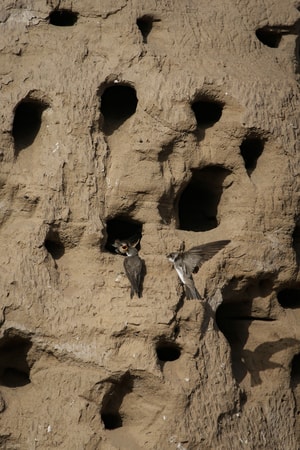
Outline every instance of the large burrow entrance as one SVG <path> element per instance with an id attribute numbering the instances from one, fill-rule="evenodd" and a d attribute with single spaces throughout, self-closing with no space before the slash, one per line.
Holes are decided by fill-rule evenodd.
<path id="1" fill-rule="evenodd" d="M 200 96 L 190 105 L 194 113 L 198 127 L 203 128 L 207 128 L 212 127 L 215 123 L 219 121 L 222 115 L 224 105 L 220 102 L 206 96 Z"/>
<path id="2" fill-rule="evenodd" d="M 125 122 L 130 117 L 135 113 L 138 101 L 135 89 L 128 84 L 122 83 L 113 83 L 99 90 L 101 91 L 101 104 L 100 108 L 103 118 L 103 130 L 107 135 L 111 134 Z"/>
<path id="3" fill-rule="evenodd" d="M 180 346 L 176 343 L 172 341 L 169 341 L 164 339 L 160 339 L 156 345 L 156 351 L 157 357 L 160 363 L 162 363 L 170 361 L 174 361 L 180 358 L 181 354 L 181 350 Z"/>
<path id="4" fill-rule="evenodd" d="M 48 232 L 44 242 L 44 245 L 49 254 L 51 255 L 54 260 L 58 260 L 59 259 L 64 255 L 65 251 L 65 247 L 62 241 L 61 240 L 58 229 L 50 229 Z"/>
<path id="5" fill-rule="evenodd" d="M 243 141 L 240 146 L 240 152 L 242 157 L 244 161 L 245 167 L 249 177 L 255 169 L 257 164 L 258 158 L 262 155 L 264 148 L 265 143 L 265 139 L 259 137 L 255 135 L 248 135 Z"/>
<path id="6" fill-rule="evenodd" d="M 140 251 L 140 244 L 139 242 L 142 236 L 142 231 L 143 227 L 142 223 L 133 220 L 124 216 L 118 216 L 108 220 L 106 226 L 106 231 L 107 237 L 105 247 L 106 250 L 114 254 L 118 253 L 117 248 L 113 244 L 118 240 L 128 243 L 130 245 L 134 245 Z"/>
<path id="7" fill-rule="evenodd" d="M 68 9 L 54 9 L 49 15 L 49 24 L 60 27 L 69 27 L 75 25 L 78 19 L 78 13 Z"/>
<path id="8" fill-rule="evenodd" d="M 295 355 L 291 363 L 291 377 L 290 386 L 292 390 L 294 396 L 295 402 L 295 428 L 296 436 L 299 444 L 300 446 L 300 353 L 296 355 Z"/>
<path id="9" fill-rule="evenodd" d="M 289 288 L 285 289 L 282 289 L 282 290 L 278 292 L 277 297 L 279 303 L 283 308 L 294 309 L 300 309 L 300 288 Z"/>
<path id="10" fill-rule="evenodd" d="M 119 428 L 123 426 L 123 421 L 124 417 L 121 411 L 121 407 L 124 397 L 128 394 L 133 391 L 133 384 L 134 380 L 129 373 L 127 373 L 121 377 L 120 380 L 112 380 L 109 388 L 106 394 L 104 395 L 100 412 L 101 419 L 103 423 L 106 430 L 113 430 Z"/>
<path id="11" fill-rule="evenodd" d="M 6 387 L 15 388 L 24 386 L 30 383 L 30 368 L 31 364 L 28 360 L 28 353 L 32 345 L 30 339 L 14 335 L 10 336 L 9 335 L 2 338 L 0 342 L 0 385 Z"/>
<path id="12" fill-rule="evenodd" d="M 14 139 L 15 155 L 16 157 L 20 151 L 31 145 L 34 141 L 39 132 L 41 126 L 42 120 L 42 114 L 44 110 L 48 108 L 48 104 L 44 102 L 38 100 L 28 99 L 23 99 L 17 106 L 15 110 L 12 133 Z"/>
<path id="13" fill-rule="evenodd" d="M 182 230 L 191 231 L 207 231 L 217 227 L 219 224 L 218 209 L 223 189 L 223 183 L 225 179 L 230 173 L 230 171 L 220 166 L 211 166 L 201 169 L 192 169 L 192 178 L 179 197 L 178 206 L 178 228 Z"/>
<path id="14" fill-rule="evenodd" d="M 300 264 L 300 218 L 298 218 L 294 229 L 292 237 L 293 241 L 293 247 L 295 251 L 296 255 L 297 263 Z"/>

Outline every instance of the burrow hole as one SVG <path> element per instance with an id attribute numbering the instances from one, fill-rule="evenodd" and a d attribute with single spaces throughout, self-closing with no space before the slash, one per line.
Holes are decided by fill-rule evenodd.
<path id="1" fill-rule="evenodd" d="M 0 343 L 0 385 L 3 386 L 13 388 L 25 386 L 30 383 L 30 365 L 28 359 L 28 353 L 32 345 L 31 340 L 18 336 L 5 336 Z"/>
<path id="2" fill-rule="evenodd" d="M 66 27 L 73 26 L 77 21 L 78 17 L 78 13 L 67 9 L 56 9 L 49 14 L 49 24 L 56 26 L 62 27 Z"/>
<path id="3" fill-rule="evenodd" d="M 248 294 L 252 294 L 253 297 L 264 296 L 270 291 L 270 285 L 268 280 L 260 280 L 256 285 L 251 288 L 251 286 L 245 288 L 234 301 L 225 301 L 219 306 L 216 312 L 216 322 L 218 327 L 223 334 L 230 345 L 231 353 L 231 362 L 233 375 L 237 382 L 240 384 L 249 372 L 253 385 L 259 383 L 260 370 L 264 370 L 264 362 L 260 352 L 255 352 L 251 355 L 248 350 L 243 350 L 249 338 L 249 328 L 253 321 L 261 321 L 267 323 L 275 320 L 270 316 L 265 314 L 262 309 L 261 313 L 253 303 L 253 298 L 247 299 Z M 265 368 L 269 362 L 266 361 Z"/>
<path id="4" fill-rule="evenodd" d="M 157 357 L 160 362 L 174 361 L 180 358 L 181 354 L 181 349 L 179 345 L 174 342 L 162 341 L 161 341 L 157 343 L 156 347 L 156 351 Z"/>
<path id="5" fill-rule="evenodd" d="M 279 303 L 283 308 L 287 308 L 292 309 L 300 308 L 300 289 L 284 289 L 279 292 L 278 291 L 277 298 Z"/>
<path id="6" fill-rule="evenodd" d="M 265 45 L 272 48 L 278 48 L 281 40 L 282 34 L 277 30 L 273 28 L 267 27 L 262 27 L 264 28 L 257 29 L 255 33 L 259 41 Z"/>
<path id="7" fill-rule="evenodd" d="M 240 153 L 243 158 L 246 170 L 249 176 L 250 176 L 256 167 L 258 158 L 260 157 L 264 150 L 265 140 L 259 137 L 253 136 L 249 136 L 244 139 L 240 146 Z"/>
<path id="8" fill-rule="evenodd" d="M 216 323 L 230 345 L 231 353 L 231 362 L 233 375 L 237 382 L 240 383 L 246 375 L 248 370 L 244 363 L 243 356 L 243 348 L 248 338 L 248 330 L 251 313 L 251 302 L 247 301 L 242 302 L 238 302 L 224 303 L 219 306 L 216 312 Z M 238 318 L 244 318 L 244 320 L 238 320 Z"/>
<path id="9" fill-rule="evenodd" d="M 113 254 L 118 253 L 117 247 L 112 246 L 116 240 L 129 243 L 131 245 L 136 245 L 137 250 L 140 250 L 140 244 L 134 244 L 141 239 L 143 226 L 140 222 L 122 216 L 113 218 L 107 221 L 106 229 L 107 237 L 105 247 L 105 249 Z"/>
<path id="10" fill-rule="evenodd" d="M 291 377 L 290 386 L 292 390 L 294 396 L 296 409 L 295 414 L 296 423 L 295 425 L 296 431 L 296 435 L 298 439 L 298 440 L 300 444 L 300 354 L 298 354 L 294 356 L 294 357 L 291 364 Z"/>
<path id="11" fill-rule="evenodd" d="M 156 19 L 153 19 L 155 18 L 151 15 L 147 15 L 147 14 L 140 17 L 136 20 L 136 23 L 142 35 L 144 44 L 145 43 L 147 43 L 147 38 L 151 31 L 153 26 L 153 22 L 155 21 L 156 22 L 160 20 Z"/>
<path id="12" fill-rule="evenodd" d="M 198 127 L 203 128 L 208 128 L 212 126 L 219 121 L 222 115 L 223 109 L 223 103 L 205 97 L 205 98 L 198 99 L 191 104 L 191 107 L 194 113 Z"/>
<path id="13" fill-rule="evenodd" d="M 13 128 L 12 132 L 14 140 L 15 154 L 17 157 L 19 151 L 31 145 L 34 141 L 40 129 L 42 121 L 42 114 L 44 110 L 48 108 L 47 104 L 43 102 L 38 100 L 24 99 L 16 106 L 13 124 Z"/>
<path id="14" fill-rule="evenodd" d="M 130 117 L 135 113 L 138 101 L 135 89 L 129 85 L 125 84 L 118 84 L 120 83 L 107 86 L 101 96 L 101 103 L 100 110 L 103 116 L 103 129 L 106 134 L 110 134 L 118 128 Z"/>
<path id="15" fill-rule="evenodd" d="M 46 238 L 44 242 L 44 245 L 46 249 L 50 254 L 54 260 L 58 260 L 59 259 L 64 255 L 65 251 L 65 247 L 60 238 L 58 230 L 54 229 L 52 229 L 48 231 Z"/>
<path id="16" fill-rule="evenodd" d="M 297 262 L 299 263 L 300 261 L 300 219 L 298 219 L 294 229 L 292 237 L 293 241 L 293 247 L 296 253 Z"/>
<path id="17" fill-rule="evenodd" d="M 180 196 L 178 204 L 178 209 L 179 229 L 190 231 L 207 231 L 211 229 L 216 228 L 219 224 L 217 216 L 219 204 L 223 190 L 223 183 L 227 175 L 231 172 L 224 168 L 217 166 L 210 166 L 202 169 L 193 169 L 191 180 Z"/>
<path id="18" fill-rule="evenodd" d="M 101 419 L 104 425 L 105 429 L 109 430 L 113 430 L 119 428 L 123 426 L 123 417 L 121 411 L 120 411 L 124 397 L 128 394 L 133 391 L 133 383 L 134 381 L 130 374 L 126 374 L 118 381 L 112 381 L 109 388 L 107 392 L 103 397 L 102 406 L 100 411 Z"/>

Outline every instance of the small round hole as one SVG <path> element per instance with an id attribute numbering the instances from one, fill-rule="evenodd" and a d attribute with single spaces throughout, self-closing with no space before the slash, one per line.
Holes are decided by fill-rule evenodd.
<path id="1" fill-rule="evenodd" d="M 208 128 L 212 126 L 219 121 L 222 115 L 223 105 L 219 102 L 212 101 L 206 100 L 201 101 L 196 101 L 192 103 L 191 107 L 195 115 L 196 120 L 198 126 L 204 128 Z"/>
<path id="2" fill-rule="evenodd" d="M 181 354 L 181 350 L 179 346 L 177 344 L 173 343 L 161 343 L 157 345 L 156 350 L 157 356 L 159 360 L 160 361 L 164 362 L 169 361 L 174 361 L 180 358 Z"/>
<path id="3" fill-rule="evenodd" d="M 72 26 L 77 22 L 78 14 L 78 13 L 65 9 L 59 9 L 52 11 L 49 16 L 49 23 L 52 25 L 62 27 L 67 27 Z"/>
<path id="4" fill-rule="evenodd" d="M 105 429 L 111 430 L 122 427 L 122 419 L 119 413 L 101 413 L 101 418 L 103 422 Z"/>

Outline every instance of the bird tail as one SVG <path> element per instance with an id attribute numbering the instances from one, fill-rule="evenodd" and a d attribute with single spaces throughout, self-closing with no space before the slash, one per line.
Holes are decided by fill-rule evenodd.
<path id="1" fill-rule="evenodd" d="M 136 294 L 138 298 L 141 298 L 142 296 L 139 288 L 133 287 L 131 287 L 130 298 L 132 299 L 134 296 Z"/>
<path id="2" fill-rule="evenodd" d="M 185 284 L 185 286 L 184 284 L 186 297 L 189 300 L 193 299 L 197 299 L 201 300 L 202 297 L 200 295 L 198 291 L 195 286 L 191 285 L 189 286 Z"/>

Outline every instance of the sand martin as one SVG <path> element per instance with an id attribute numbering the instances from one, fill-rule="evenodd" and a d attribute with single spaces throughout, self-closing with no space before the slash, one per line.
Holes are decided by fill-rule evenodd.
<path id="1" fill-rule="evenodd" d="M 219 251 L 231 241 L 229 240 L 220 240 L 194 247 L 185 252 L 176 252 L 170 253 L 167 257 L 173 264 L 176 271 L 180 279 L 184 286 L 186 297 L 188 299 L 201 299 L 201 297 L 195 286 L 192 274 L 196 272 L 198 268 L 202 266 L 203 263 L 211 258 Z"/>
<path id="2" fill-rule="evenodd" d="M 134 247 L 127 247 L 126 254 L 127 255 L 124 260 L 124 268 L 127 276 L 131 284 L 131 290 L 130 297 L 132 298 L 135 293 L 140 299 L 141 295 L 141 285 L 142 281 L 143 263 L 142 259 L 139 257 L 137 249 Z"/>
<path id="3" fill-rule="evenodd" d="M 116 253 L 121 254 L 121 255 L 125 256 L 128 248 L 131 247 L 137 247 L 137 244 L 138 246 L 140 240 L 140 236 L 136 235 L 133 236 L 127 239 L 116 239 L 112 245 L 114 248 Z"/>

